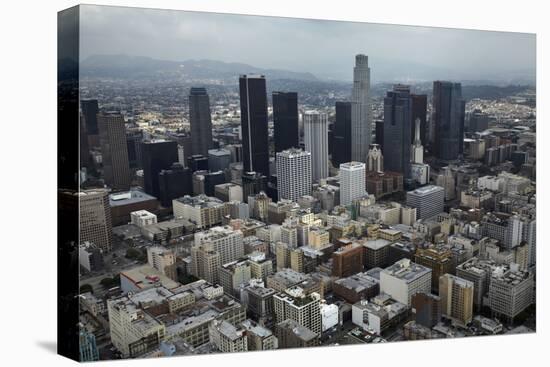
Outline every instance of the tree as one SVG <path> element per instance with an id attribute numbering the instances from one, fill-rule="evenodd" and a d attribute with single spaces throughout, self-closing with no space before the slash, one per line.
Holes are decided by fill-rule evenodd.
<path id="1" fill-rule="evenodd" d="M 129 259 L 134 259 L 134 260 L 138 259 L 142 256 L 142 252 L 140 250 L 133 248 L 128 248 L 126 252 L 126 253 L 125 257 Z"/>
<path id="2" fill-rule="evenodd" d="M 105 288 L 111 288 L 115 286 L 116 284 L 115 279 L 108 277 L 101 279 L 100 284 Z"/>
<path id="3" fill-rule="evenodd" d="M 89 293 L 87 292 L 93 293 L 93 289 L 92 285 L 88 284 L 84 284 L 80 286 L 80 294 L 87 293 Z"/>

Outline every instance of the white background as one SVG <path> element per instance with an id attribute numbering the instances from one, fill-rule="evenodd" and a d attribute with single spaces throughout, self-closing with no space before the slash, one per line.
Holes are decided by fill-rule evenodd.
<path id="1" fill-rule="evenodd" d="M 1 193 L 0 282 L 0 364 L 4 366 L 21 365 L 62 366 L 74 363 L 55 354 L 56 322 L 56 12 L 78 3 L 71 1 L 53 0 L 33 1 L 3 0 L 1 12 L 0 77 L 0 175 Z M 549 149 L 545 144 L 548 140 L 548 115 L 549 21 L 545 1 L 397 0 L 335 0 L 326 2 L 297 0 L 232 0 L 128 1 L 94 1 L 105 4 L 312 18 L 527 32 L 537 33 L 538 180 L 538 290 L 537 335 L 491 337 L 422 342 L 391 343 L 383 345 L 355 346 L 209 356 L 170 358 L 137 361 L 103 362 L 104 366 L 172 366 L 190 364 L 230 366 L 240 364 L 275 366 L 357 364 L 395 366 L 436 365 L 455 366 L 482 365 L 547 365 L 549 342 L 548 310 L 549 242 L 545 228 L 548 224 L 548 168 Z"/>

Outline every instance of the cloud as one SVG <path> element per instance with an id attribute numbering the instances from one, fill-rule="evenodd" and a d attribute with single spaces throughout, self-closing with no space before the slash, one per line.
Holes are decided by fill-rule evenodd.
<path id="1" fill-rule="evenodd" d="M 519 33 L 479 31 L 437 28 L 284 18 L 133 8 L 85 5 L 82 9 L 81 20 L 82 57 L 94 54 L 122 54 L 137 55 L 169 60 L 212 59 L 229 62 L 241 62 L 264 68 L 278 68 L 311 72 L 318 75 L 350 79 L 355 54 L 362 53 L 369 55 L 373 79 L 387 78 L 393 73 L 399 77 L 417 73 L 419 69 L 432 69 L 446 76 L 479 77 L 485 74 L 494 75 L 520 71 L 535 71 L 535 35 Z"/>

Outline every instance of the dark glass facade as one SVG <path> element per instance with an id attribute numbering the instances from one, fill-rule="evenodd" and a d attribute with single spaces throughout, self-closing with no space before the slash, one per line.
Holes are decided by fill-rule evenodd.
<path id="1" fill-rule="evenodd" d="M 435 135 L 434 150 L 434 155 L 439 159 L 446 161 L 458 159 L 463 152 L 464 117 L 465 111 L 465 103 L 462 97 L 462 91 L 461 84 L 443 81 L 435 81 L 433 84 L 433 120 Z"/>
<path id="2" fill-rule="evenodd" d="M 415 122 L 417 118 L 420 119 L 420 135 L 421 141 L 423 145 L 427 145 L 426 135 L 427 129 L 427 95 L 423 94 L 411 94 L 412 105 L 411 128 L 411 145 L 414 141 L 415 131 Z"/>
<path id="3" fill-rule="evenodd" d="M 294 148 L 298 147 L 299 142 L 298 113 L 298 97 L 296 92 L 273 92 L 272 98 L 273 104 L 274 139 L 274 144 L 275 152 L 280 152 L 294 147 Z"/>
<path id="4" fill-rule="evenodd" d="M 155 141 L 151 141 L 143 142 L 141 147 L 144 184 L 145 192 L 159 199 L 160 193 L 158 174 L 164 169 L 170 169 L 173 163 L 178 161 L 177 143 L 174 141 L 159 140 Z"/>
<path id="5" fill-rule="evenodd" d="M 350 162 L 351 160 L 351 102 L 336 102 L 335 106 L 336 118 L 334 125 L 333 138 L 332 164 L 336 167 L 343 163 Z"/>
<path id="6" fill-rule="evenodd" d="M 396 85 L 392 91 L 388 91 L 384 101 L 384 144 L 383 148 L 384 166 L 384 170 L 402 173 L 404 177 L 410 177 L 411 145 L 411 124 L 412 102 L 409 87 L 402 85 Z"/>
<path id="7" fill-rule="evenodd" d="M 211 115 L 209 97 L 205 88 L 191 88 L 189 96 L 189 116 L 191 133 L 192 147 L 193 154 L 200 154 L 204 156 L 208 156 L 208 150 L 213 148 Z"/>
<path id="8" fill-rule="evenodd" d="M 163 207 L 172 207 L 172 200 L 187 195 L 192 195 L 192 181 L 191 170 L 188 168 L 184 168 L 180 163 L 174 163 L 169 169 L 163 170 L 158 174 L 160 195 L 159 199 Z"/>
<path id="9" fill-rule="evenodd" d="M 268 121 L 267 106 L 266 83 L 264 76 L 252 76 L 242 75 L 239 79 L 240 105 L 241 111 L 241 125 L 243 152 L 243 167 L 245 172 L 258 172 L 267 177 L 269 176 L 269 158 L 268 135 Z"/>

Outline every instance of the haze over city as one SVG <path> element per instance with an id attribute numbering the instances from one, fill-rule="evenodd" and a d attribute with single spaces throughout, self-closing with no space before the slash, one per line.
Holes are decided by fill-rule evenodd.
<path id="1" fill-rule="evenodd" d="M 535 75 L 536 39 L 534 34 L 391 25 L 257 16 L 250 16 L 151 9 L 114 7 L 87 6 L 82 9 L 81 32 L 81 61 L 92 55 L 117 55 L 144 56 L 162 60 L 178 61 L 207 59 L 228 62 L 245 63 L 259 68 L 282 69 L 299 72 L 309 72 L 321 79 L 350 81 L 354 54 L 361 52 L 369 55 L 373 70 L 372 81 L 377 82 L 383 81 L 476 80 L 527 84 L 534 82 Z"/>

